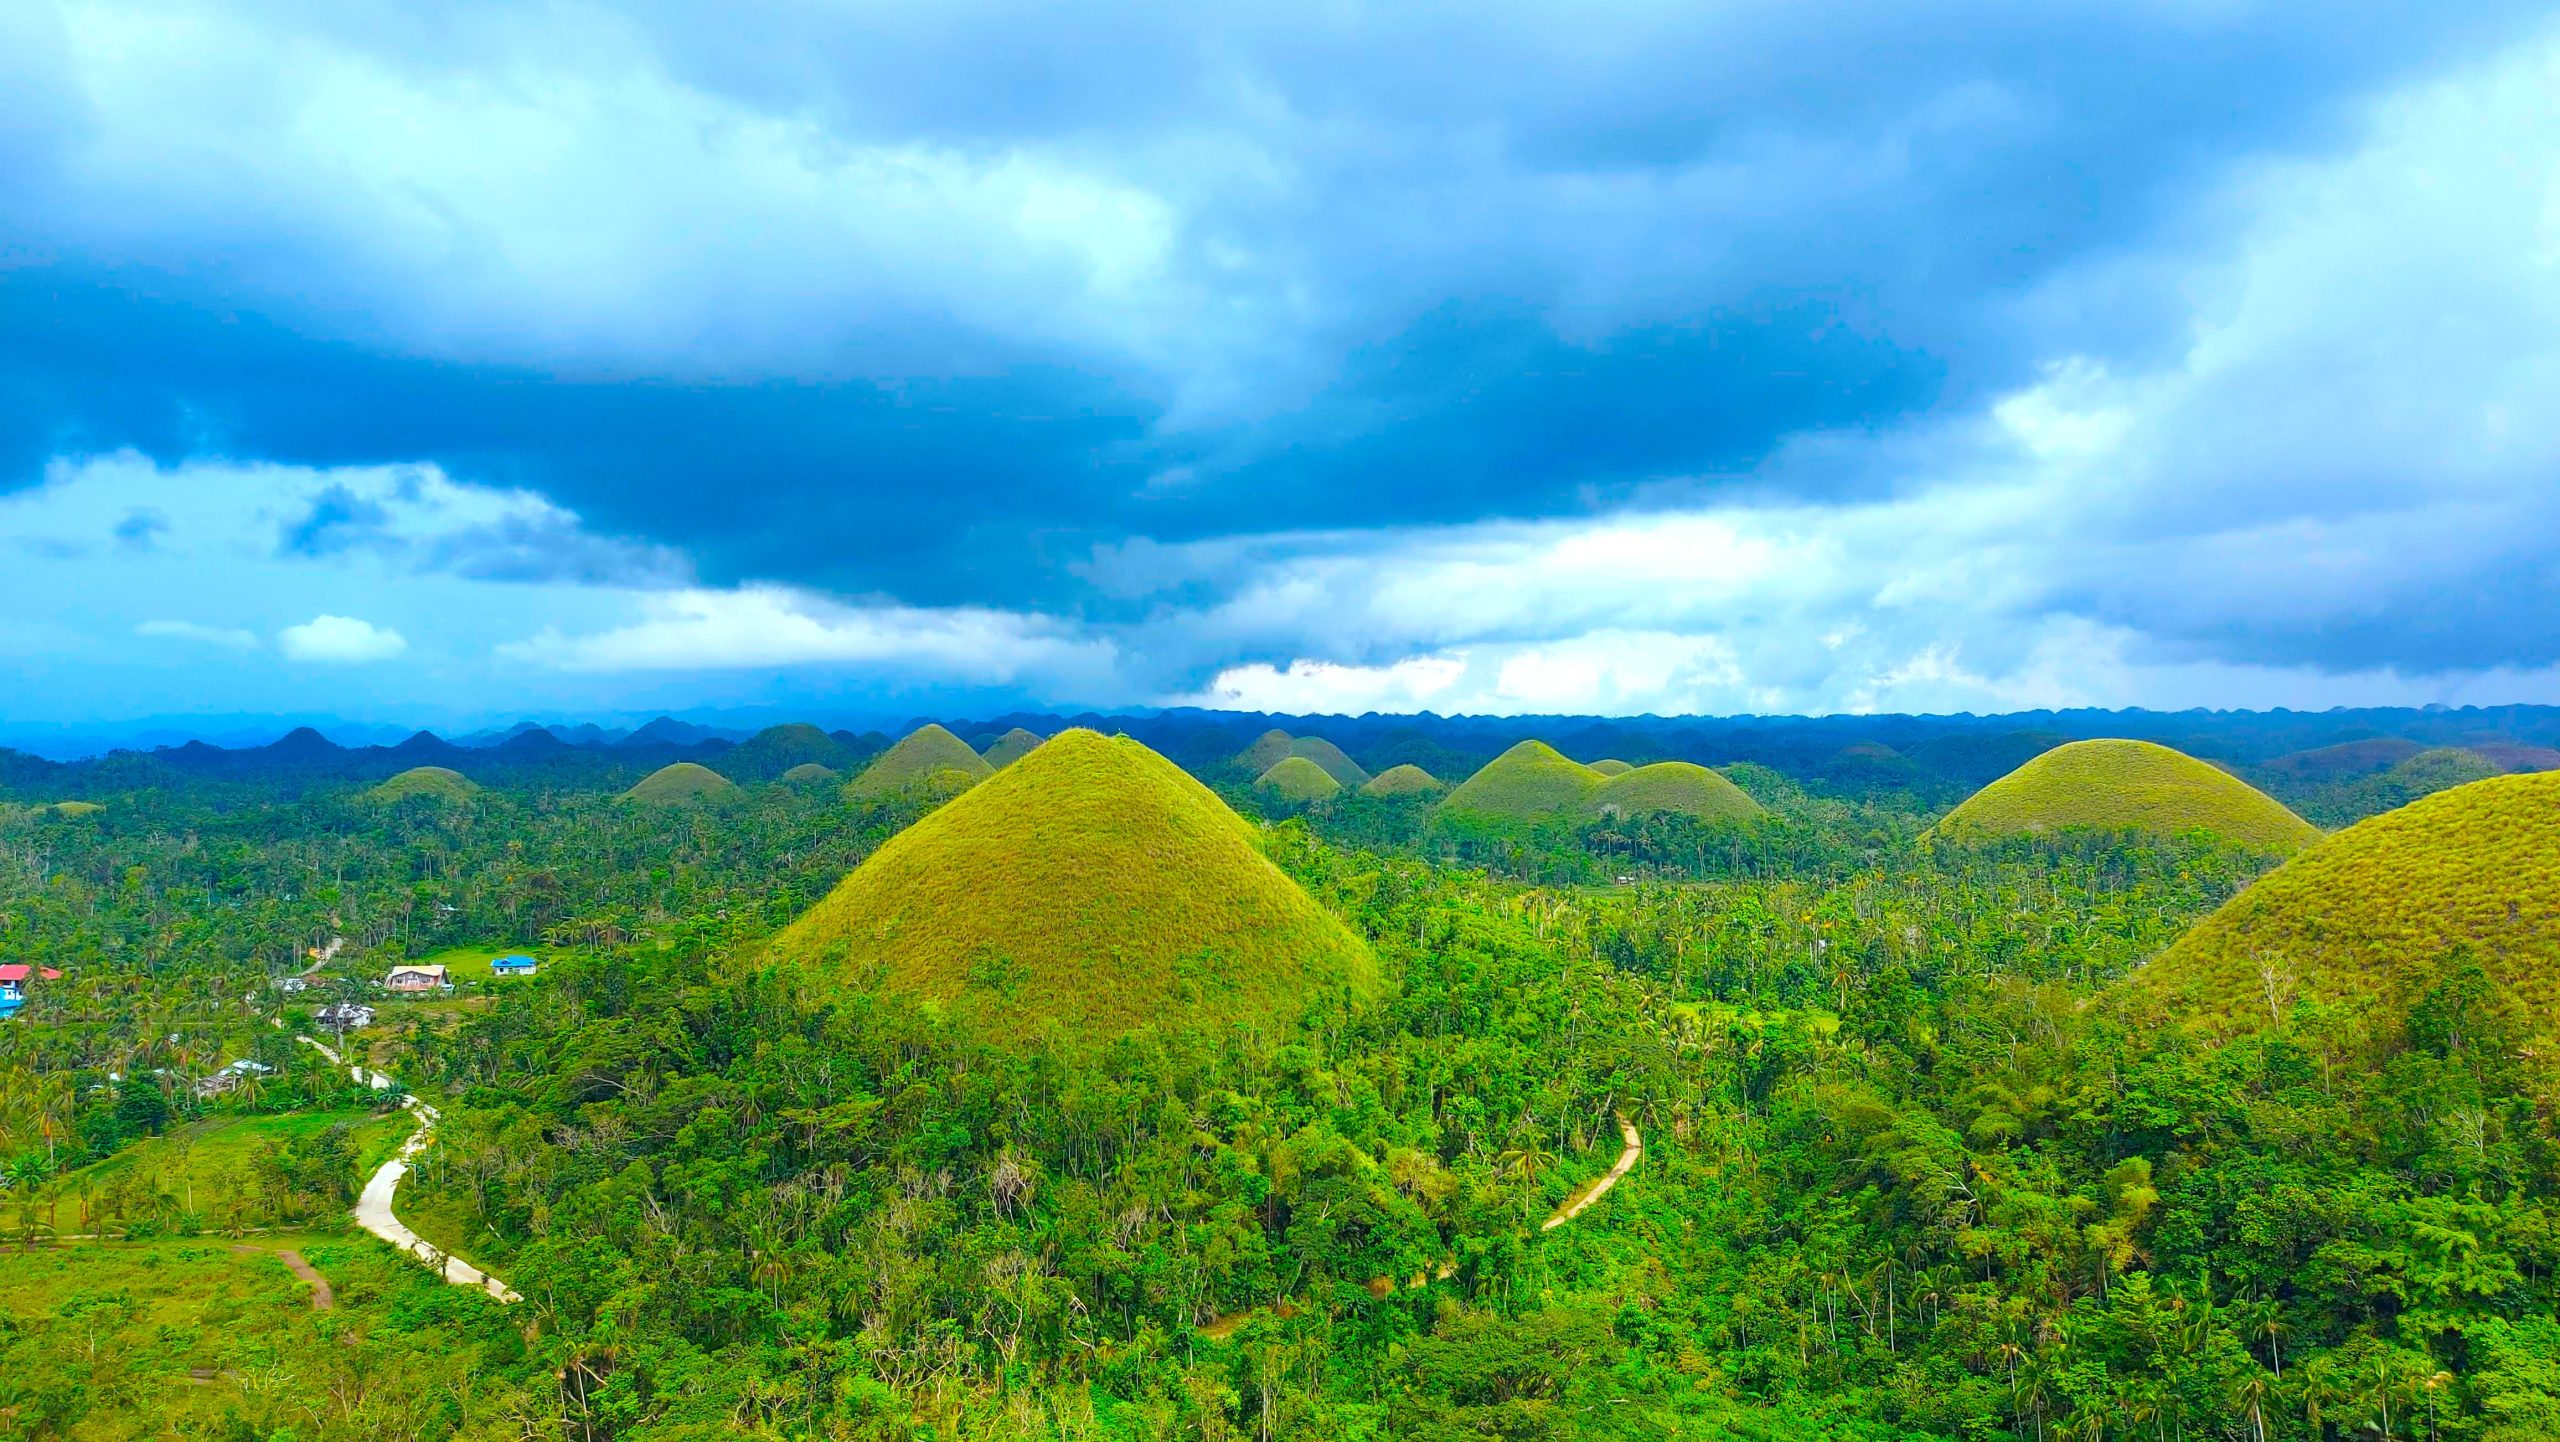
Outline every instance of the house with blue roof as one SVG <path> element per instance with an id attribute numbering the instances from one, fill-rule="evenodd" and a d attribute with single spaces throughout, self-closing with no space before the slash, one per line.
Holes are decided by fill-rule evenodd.
<path id="1" fill-rule="evenodd" d="M 493 977 L 518 977 L 535 975 L 538 970 L 538 960 L 530 955 L 512 954 L 495 958 L 489 966 Z"/>

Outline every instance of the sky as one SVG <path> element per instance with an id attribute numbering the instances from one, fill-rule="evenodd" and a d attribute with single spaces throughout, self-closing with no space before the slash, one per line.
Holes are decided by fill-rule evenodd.
<path id="1" fill-rule="evenodd" d="M 286 711 L 417 725 L 739 707 L 831 714 L 1195 705 L 1301 712 L 1827 713 L 2560 702 L 2560 15 L 2549 5 L 2159 0 L 2143 3 L 1320 5 L 715 4 L 21 3 L 0 21 L 0 727 Z"/>

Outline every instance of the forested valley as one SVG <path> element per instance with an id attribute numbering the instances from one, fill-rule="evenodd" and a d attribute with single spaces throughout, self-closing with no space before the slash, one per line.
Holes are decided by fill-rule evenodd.
<path id="1" fill-rule="evenodd" d="M 1467 810 L 1461 793 L 1351 786 L 1309 799 L 1239 760 L 1190 767 L 1251 828 L 1252 846 L 1374 957 L 1375 983 L 1308 985 L 1289 1016 L 1115 1029 L 1054 1011 L 1014 957 L 977 957 L 957 1004 L 835 950 L 797 959 L 791 930 L 865 861 L 945 835 L 1036 761 L 876 788 L 768 771 L 672 804 L 563 771 L 400 795 L 363 779 L 131 768 L 62 808 L 60 777 L 17 775 L 0 810 L 0 958 L 52 968 L 0 1034 L 0 1436 L 1445 1438 L 2526 1439 L 2560 1436 L 2560 1087 L 2549 1050 L 2550 896 L 2505 903 L 2513 934 L 2385 937 L 2390 985 L 2320 985 L 2305 945 L 2193 1013 L 2139 974 L 2286 859 L 2211 823 L 1963 832 L 1940 821 L 1969 790 L 1865 757 L 1796 769 L 1725 763 L 1740 808 Z M 453 1286 L 343 1223 L 357 1190 L 413 1126 L 404 1097 L 438 1113 L 396 1200 L 404 1223 L 511 1286 L 515 1303 Z M 246 1290 L 221 1279 L 281 1237 L 338 1284 L 334 1310 L 308 1310 L 281 1268 Z M 2318 781 L 2327 826 L 2402 804 L 2372 774 Z M 442 960 L 459 980 L 417 1000 L 382 994 L 387 969 Z M 1103 954 L 1069 980 L 1092 993 L 1140 983 Z M 1215 1012 L 1220 972 L 1183 963 L 1173 983 Z M 488 956 L 538 954 L 538 976 L 490 976 Z M 378 1013 L 353 1029 L 320 1019 L 337 1003 Z M 375 1089 L 323 1048 L 385 1074 Z"/>

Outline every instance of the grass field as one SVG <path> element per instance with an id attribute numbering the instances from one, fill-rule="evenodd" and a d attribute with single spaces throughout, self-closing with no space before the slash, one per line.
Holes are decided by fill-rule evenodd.
<path id="1" fill-rule="evenodd" d="M 423 795 L 447 802 L 468 801 L 480 788 L 460 772 L 445 767 L 421 766 L 399 773 L 364 793 L 365 799 L 383 803 L 394 803 Z"/>
<path id="2" fill-rule="evenodd" d="M 420 1427 L 465 1391 L 471 1374 L 522 1350 L 509 1318 L 496 1303 L 468 1289 L 449 1287 L 363 1234 L 275 1233 L 238 1241 L 207 1239 L 46 1246 L 0 1256 L 0 1424 L 10 1436 L 112 1439 L 200 1436 L 335 1438 L 424 1435 Z M 279 1253 L 299 1254 L 331 1287 L 332 1310 L 314 1310 L 314 1288 L 289 1269 Z"/>
<path id="3" fill-rule="evenodd" d="M 534 955 L 538 961 L 548 962 L 555 954 L 546 948 L 505 945 L 472 945 L 445 949 L 417 958 L 408 965 L 444 965 L 453 980 L 477 982 L 513 981 L 521 978 L 496 978 L 491 971 L 491 964 L 497 957 L 514 954 Z"/>
<path id="4" fill-rule="evenodd" d="M 349 1126 L 346 1180 L 353 1185 L 394 1151 L 415 1125 L 397 1110 L 385 1114 L 351 1111 L 213 1118 L 184 1124 L 61 1177 L 50 1187 L 52 1228 L 65 1232 L 126 1229 L 211 1230 L 230 1225 L 262 1227 L 308 1219 L 316 1204 L 308 1197 L 279 1196 L 261 1183 L 256 1159 L 270 1147 L 305 1146 L 335 1124 Z M 13 1224 L 24 1215 L 12 1208 Z"/>
<path id="5" fill-rule="evenodd" d="M 861 985 L 871 979 L 975 1010 L 1001 1031 L 1032 1032 L 1049 1025 L 1111 1032 L 1146 1025 L 1294 1016 L 1310 989 L 1340 984 L 1373 989 L 1376 964 L 1364 945 L 1263 855 L 1254 829 L 1201 784 L 1136 741 L 1070 729 L 893 838 L 774 943 L 776 953 Z"/>

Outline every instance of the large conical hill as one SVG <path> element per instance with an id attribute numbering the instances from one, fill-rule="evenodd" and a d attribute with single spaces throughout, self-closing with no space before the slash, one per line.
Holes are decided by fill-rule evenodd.
<path id="1" fill-rule="evenodd" d="M 2135 740 L 2079 741 L 2045 752 L 1976 793 L 1939 822 L 1935 834 L 1959 841 L 2080 829 L 2127 830 L 2172 835 L 2200 831 L 2271 852 L 2290 853 L 2318 839 L 2318 830 L 2270 797 L 2219 768 L 2166 747 Z"/>
<path id="2" fill-rule="evenodd" d="M 1685 814 L 1712 821 L 1739 820 L 1762 814 L 1763 808 L 1727 778 L 1708 768 L 1690 762 L 1672 761 L 1651 764 L 1611 776 L 1591 791 L 1583 804 L 1589 815 L 1629 817 L 1670 812 Z"/>
<path id="3" fill-rule="evenodd" d="M 1441 802 L 1444 811 L 1491 819 L 1524 820 L 1577 809 L 1605 778 L 1561 754 L 1545 742 L 1533 739 L 1519 742 L 1462 783 Z"/>
<path id="4" fill-rule="evenodd" d="M 2374 995 L 2404 1006 L 2459 947 L 2519 999 L 2547 1034 L 2560 1007 L 2560 772 L 2495 777 L 2439 792 L 2331 835 L 2239 893 L 2134 976 L 2129 986 L 2194 1019 L 2265 1022 L 2297 995 L 2336 1002 Z"/>
<path id="5" fill-rule="evenodd" d="M 363 793 L 365 799 L 388 804 L 422 796 L 445 802 L 466 802 L 480 788 L 457 770 L 440 766 L 419 766 L 401 772 Z"/>
<path id="6" fill-rule="evenodd" d="M 1015 727 L 1002 734 L 982 754 L 992 769 L 1000 770 L 1014 763 L 1042 744 L 1043 738 L 1036 733 L 1020 727 Z"/>
<path id="7" fill-rule="evenodd" d="M 1365 785 L 1370 778 L 1369 774 L 1334 743 L 1321 737 L 1295 738 L 1291 743 L 1290 756 L 1307 760 L 1321 768 L 1342 788 L 1353 788 Z"/>
<path id="8" fill-rule="evenodd" d="M 807 786 L 836 782 L 841 774 L 828 766 L 812 762 L 796 765 L 785 771 L 776 779 L 783 784 L 795 786 Z"/>
<path id="9" fill-rule="evenodd" d="M 1376 963 L 1363 943 L 1262 854 L 1254 829 L 1199 782 L 1135 740 L 1069 730 L 891 839 L 775 941 L 776 954 L 856 983 L 874 981 L 930 997 L 1007 1034 L 1028 1035 L 1053 1025 L 1073 1033 L 1112 1033 L 1149 1025 L 1286 1023 L 1318 992 L 1345 986 L 1366 995 L 1379 985 Z"/>
<path id="10" fill-rule="evenodd" d="M 725 777 L 697 763 L 687 761 L 673 763 L 654 772 L 622 795 L 625 800 L 658 805 L 690 805 L 739 795 L 738 787 Z"/>
<path id="11" fill-rule="evenodd" d="M 1287 757 L 1294 754 L 1295 739 L 1285 731 L 1274 728 L 1265 732 L 1235 758 L 1238 765 L 1258 777 Z"/>
<path id="12" fill-rule="evenodd" d="M 847 787 L 856 797 L 877 798 L 912 791 L 952 792 L 996 774 L 994 768 L 962 739 L 939 724 L 930 723 L 908 734 L 876 759 Z M 957 773 L 957 778 L 941 776 L 943 772 Z"/>
<path id="13" fill-rule="evenodd" d="M 1373 796 L 1405 796 L 1431 793 L 1446 789 L 1439 780 L 1421 767 L 1408 763 L 1391 767 L 1370 780 L 1361 790 L 1363 794 Z"/>
<path id="14" fill-rule="evenodd" d="M 1342 791 L 1341 783 L 1310 758 L 1294 755 L 1283 758 L 1257 780 L 1257 788 L 1290 803 L 1303 805 L 1330 798 Z"/>

